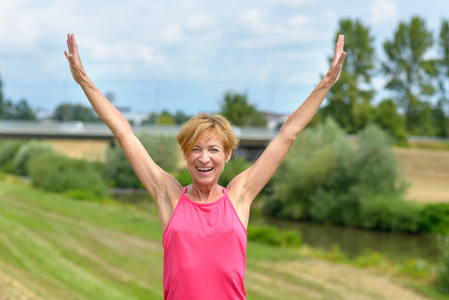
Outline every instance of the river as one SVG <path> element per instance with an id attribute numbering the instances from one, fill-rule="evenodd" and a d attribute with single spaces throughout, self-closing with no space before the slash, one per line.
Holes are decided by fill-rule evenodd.
<path id="1" fill-rule="evenodd" d="M 432 262 L 436 262 L 439 258 L 438 244 L 436 236 L 428 234 L 421 234 L 417 235 L 371 231 L 353 228 L 319 224 L 278 220 L 272 219 L 262 215 L 260 211 L 256 210 L 252 210 L 250 220 L 250 224 L 257 224 L 261 225 L 265 224 L 275 226 L 281 229 L 297 230 L 300 234 L 304 243 L 313 247 L 325 250 L 330 250 L 337 245 L 341 251 L 349 257 L 353 257 L 364 254 L 370 251 L 376 251 L 381 253 L 390 260 L 399 262 L 414 259 L 422 259 Z M 144 191 L 135 192 L 131 189 L 127 190 L 125 188 L 125 192 L 115 193 L 114 198 L 121 202 L 131 203 L 148 208 L 155 209 L 154 203 L 148 194 Z"/>

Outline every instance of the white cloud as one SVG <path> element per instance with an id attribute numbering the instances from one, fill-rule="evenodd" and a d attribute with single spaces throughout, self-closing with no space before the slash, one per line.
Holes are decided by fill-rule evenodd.
<path id="1" fill-rule="evenodd" d="M 301 26 L 306 24 L 309 20 L 308 16 L 304 15 L 297 15 L 297 16 L 290 18 L 288 21 L 291 25 L 296 26 Z"/>
<path id="2" fill-rule="evenodd" d="M 396 22 L 397 18 L 397 7 L 395 3 L 391 0 L 374 0 L 374 3 L 370 7 L 370 12 L 371 16 L 370 19 L 372 24 L 375 25 L 391 24 Z"/>
<path id="3" fill-rule="evenodd" d="M 195 14 L 188 17 L 186 23 L 187 27 L 189 30 L 194 32 L 212 28 L 216 23 L 216 19 L 214 16 L 205 14 Z"/>
<path id="4" fill-rule="evenodd" d="M 174 43 L 179 42 L 184 38 L 184 34 L 183 34 L 179 25 L 177 25 L 173 24 L 168 26 L 163 29 L 161 33 L 161 37 L 165 42 L 170 43 Z"/>

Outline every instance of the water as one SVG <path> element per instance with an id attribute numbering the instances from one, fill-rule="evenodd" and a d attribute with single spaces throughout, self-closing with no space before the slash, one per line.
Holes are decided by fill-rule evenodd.
<path id="1" fill-rule="evenodd" d="M 369 231 L 351 228 L 319 224 L 276 220 L 262 215 L 259 211 L 251 210 L 250 224 L 263 224 L 272 225 L 282 229 L 297 230 L 302 237 L 304 243 L 316 248 L 327 250 L 331 250 L 334 246 L 338 246 L 342 252 L 351 257 L 362 255 L 370 251 L 376 251 L 381 253 L 390 260 L 399 262 L 414 259 L 422 259 L 432 262 L 437 262 L 439 258 L 438 246 L 436 237 L 429 234 L 415 235 Z M 131 203 L 149 209 L 156 209 L 153 201 L 147 192 L 143 190 L 121 189 L 116 189 L 115 197 L 119 202 Z"/>
<path id="2" fill-rule="evenodd" d="M 272 225 L 282 229 L 290 229 L 297 230 L 301 235 L 304 243 L 316 248 L 326 250 L 330 250 L 337 245 L 342 252 L 351 257 L 362 255 L 370 251 L 380 252 L 386 257 L 393 261 L 405 261 L 413 259 L 423 259 L 432 262 L 437 262 L 439 258 L 438 244 L 436 236 L 428 234 L 414 235 L 409 234 L 393 233 L 370 231 L 352 228 L 318 224 L 276 220 L 261 216 L 258 216 L 251 221 L 254 223 Z"/>

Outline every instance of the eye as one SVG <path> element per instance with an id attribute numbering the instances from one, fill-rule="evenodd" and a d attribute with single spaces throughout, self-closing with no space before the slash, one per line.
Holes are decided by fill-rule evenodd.
<path id="1" fill-rule="evenodd" d="M 194 148 L 193 147 L 192 152 L 196 152 L 200 151 L 199 148 Z"/>
<path id="2" fill-rule="evenodd" d="M 212 148 L 211 151 L 214 152 L 219 152 L 219 150 L 215 148 Z"/>

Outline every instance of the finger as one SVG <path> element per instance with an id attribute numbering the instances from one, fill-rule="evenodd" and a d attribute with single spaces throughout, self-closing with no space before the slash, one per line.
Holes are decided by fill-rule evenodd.
<path id="1" fill-rule="evenodd" d="M 340 34 L 337 40 L 337 42 L 335 46 L 335 53 L 333 59 L 331 63 L 331 68 L 333 68 L 338 62 L 343 51 L 344 43 L 344 35 L 342 35 Z"/>
<path id="2" fill-rule="evenodd" d="M 76 56 L 79 56 L 78 51 L 77 45 L 76 41 L 75 36 L 76 35 L 72 34 L 72 38 L 74 50 L 74 53 L 72 53 Z"/>

